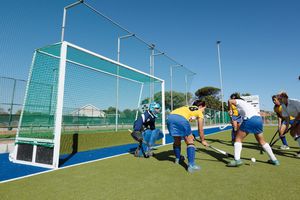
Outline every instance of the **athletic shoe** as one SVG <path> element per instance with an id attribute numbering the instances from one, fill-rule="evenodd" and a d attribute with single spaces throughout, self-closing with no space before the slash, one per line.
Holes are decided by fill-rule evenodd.
<path id="1" fill-rule="evenodd" d="M 227 162 L 227 167 L 237 167 L 243 164 L 242 160 L 240 159 L 238 160 L 231 160 L 228 164 Z"/>
<path id="2" fill-rule="evenodd" d="M 286 145 L 283 145 L 279 148 L 282 150 L 289 150 L 290 148 L 290 147 Z"/>
<path id="3" fill-rule="evenodd" d="M 201 169 L 201 167 L 194 164 L 195 165 L 188 165 L 188 172 L 191 173 L 195 172 Z"/>
<path id="4" fill-rule="evenodd" d="M 176 158 L 175 159 L 175 164 L 179 164 L 181 162 L 185 160 L 185 157 L 181 155 L 180 154 L 180 159 Z"/>
<path id="5" fill-rule="evenodd" d="M 134 153 L 135 158 L 136 157 L 139 157 L 140 151 L 140 150 L 141 149 L 137 148 Z"/>
<path id="6" fill-rule="evenodd" d="M 279 166 L 280 164 L 278 160 L 273 160 L 275 161 L 271 160 L 268 160 L 268 163 L 272 164 L 276 166 Z"/>
<path id="7" fill-rule="evenodd" d="M 298 152 L 296 156 L 296 157 L 300 158 L 300 152 Z"/>

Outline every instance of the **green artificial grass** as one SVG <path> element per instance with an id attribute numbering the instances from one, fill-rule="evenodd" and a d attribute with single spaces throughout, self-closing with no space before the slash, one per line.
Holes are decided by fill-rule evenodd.
<path id="1" fill-rule="evenodd" d="M 128 131 L 108 132 L 101 132 L 97 131 L 81 132 L 79 134 L 73 133 L 75 134 L 63 134 L 61 138 L 60 154 L 65 154 L 72 153 L 74 146 L 75 146 L 77 152 L 95 149 L 100 148 L 120 145 L 125 144 L 134 143 L 134 141 L 130 135 L 129 131 L 127 130 Z"/>
<path id="2" fill-rule="evenodd" d="M 171 145 L 158 148 L 155 156 L 148 159 L 136 158 L 129 154 L 104 160 L 64 169 L 52 171 L 52 172 L 10 182 L 0 184 L 0 193 L 1 199 L 123 199 L 190 199 L 194 199 L 249 200 L 277 200 L 283 200 L 298 199 L 298 187 L 300 180 L 299 158 L 294 157 L 299 148 L 289 135 L 287 138 L 291 149 L 283 151 L 278 149 L 280 141 L 275 145 L 274 151 L 280 162 L 280 166 L 274 166 L 267 163 L 268 157 L 266 153 L 261 154 L 253 135 L 249 134 L 244 141 L 242 156 L 245 164 L 237 168 L 227 168 L 226 163 L 230 160 L 218 153 L 197 143 L 196 162 L 203 168 L 198 172 L 189 175 L 186 170 L 186 164 L 174 165 L 174 157 Z M 230 142 L 230 131 L 207 136 L 208 142 L 218 148 L 233 154 L 233 147 Z M 273 135 L 275 128 L 266 127 L 264 135 L 268 142 Z M 182 143 L 182 155 L 186 154 L 185 149 L 186 145 Z M 256 164 L 250 161 L 251 156 L 256 158 Z"/>

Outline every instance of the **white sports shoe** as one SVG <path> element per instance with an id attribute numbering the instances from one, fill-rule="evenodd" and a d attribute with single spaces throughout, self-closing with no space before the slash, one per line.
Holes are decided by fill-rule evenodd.
<path id="1" fill-rule="evenodd" d="M 283 145 L 279 148 L 282 150 L 289 150 L 290 148 L 290 147 L 286 145 Z"/>

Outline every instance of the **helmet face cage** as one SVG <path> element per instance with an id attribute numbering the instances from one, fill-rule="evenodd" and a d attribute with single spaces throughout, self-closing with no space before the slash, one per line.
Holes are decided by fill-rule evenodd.
<path id="1" fill-rule="evenodd" d="M 155 114 L 159 113 L 154 109 L 160 109 L 161 107 L 159 103 L 153 102 L 151 104 L 150 102 L 149 109 L 156 117 L 157 115 Z"/>

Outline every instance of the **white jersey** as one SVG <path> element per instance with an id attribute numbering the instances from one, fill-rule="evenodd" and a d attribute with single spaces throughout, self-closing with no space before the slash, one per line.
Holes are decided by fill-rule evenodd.
<path id="1" fill-rule="evenodd" d="M 258 112 L 256 110 L 251 104 L 246 102 L 246 101 L 238 99 L 235 99 L 236 103 L 236 106 L 238 110 L 240 115 L 245 119 L 250 118 L 254 116 L 260 116 Z"/>
<path id="2" fill-rule="evenodd" d="M 300 101 L 295 99 L 288 99 L 288 106 L 287 106 L 284 104 L 282 104 L 282 115 L 283 117 L 287 117 L 291 116 L 293 117 L 297 117 L 297 116 L 300 112 Z"/>

